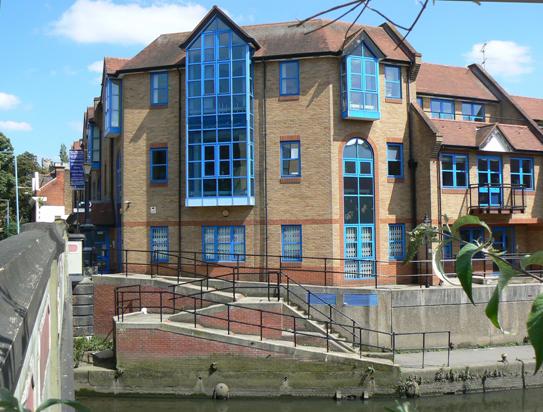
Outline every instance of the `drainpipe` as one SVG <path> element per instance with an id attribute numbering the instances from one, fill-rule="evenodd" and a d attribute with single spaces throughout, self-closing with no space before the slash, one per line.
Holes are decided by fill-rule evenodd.
<path id="1" fill-rule="evenodd" d="M 182 98 L 182 79 L 181 66 L 178 70 L 179 75 L 178 86 L 178 130 L 179 137 L 178 141 L 179 145 L 179 159 L 178 163 L 179 171 L 178 173 L 179 177 L 179 182 L 178 219 L 178 251 L 180 255 L 182 248 L 182 227 L 181 223 L 182 213 L 182 200 L 182 189 L 183 175 L 182 171 L 184 168 L 184 163 L 182 162 L 183 144 L 182 145 L 183 140 L 182 137 L 183 135 L 181 102 Z"/>
<path id="2" fill-rule="evenodd" d="M 263 101 L 262 118 L 263 149 L 264 153 L 264 195 L 265 221 L 265 264 L 266 270 L 268 267 L 268 206 L 267 183 L 267 126 L 266 93 L 267 71 L 266 60 L 262 61 L 263 67 L 263 87 L 262 91 L 263 95 L 262 100 Z"/>

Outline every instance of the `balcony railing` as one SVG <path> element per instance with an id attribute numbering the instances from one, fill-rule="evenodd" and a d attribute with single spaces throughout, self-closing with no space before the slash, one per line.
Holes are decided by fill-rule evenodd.
<path id="1" fill-rule="evenodd" d="M 469 199 L 469 213 L 523 213 L 526 208 L 526 201 L 525 186 L 523 185 L 484 183 L 486 184 L 471 184 L 468 191 Z"/>

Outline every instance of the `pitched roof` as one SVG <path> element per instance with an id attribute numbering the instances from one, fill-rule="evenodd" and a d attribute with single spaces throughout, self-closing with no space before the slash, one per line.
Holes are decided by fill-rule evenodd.
<path id="1" fill-rule="evenodd" d="M 498 123 L 492 124 L 483 124 L 478 122 L 451 120 L 444 120 L 432 119 L 432 122 L 442 136 L 444 145 L 472 147 L 479 147 L 485 140 L 495 127 L 499 130 L 515 150 L 536 151 L 543 151 L 543 144 L 532 132 L 527 126 Z"/>
<path id="2" fill-rule="evenodd" d="M 113 74 L 122 68 L 124 64 L 128 62 L 131 59 L 127 58 L 126 58 L 104 57 L 104 60 L 105 72 L 109 75 Z"/>
<path id="3" fill-rule="evenodd" d="M 460 97 L 493 101 L 498 100 L 483 84 L 474 74 L 469 68 L 442 65 L 426 63 L 422 63 L 420 69 L 417 79 L 417 92 L 423 94 L 439 95 L 443 96 Z"/>
<path id="4" fill-rule="evenodd" d="M 330 22 L 329 20 L 316 19 L 309 22 L 300 27 L 295 27 L 296 22 L 287 22 L 245 26 L 240 27 L 249 36 L 257 41 L 260 47 L 253 56 L 258 59 L 287 57 L 297 55 L 328 54 L 340 54 L 344 45 L 345 35 L 350 23 L 338 21 L 310 34 L 308 32 Z M 120 68 L 122 72 L 139 70 L 156 67 L 176 66 L 183 62 L 185 53 L 180 47 L 190 36 L 191 32 L 162 34 Z M 384 55 L 387 59 L 405 62 L 409 62 L 410 58 L 397 44 L 383 27 L 355 25 L 351 30 L 350 34 L 363 30 Z"/>
<path id="5" fill-rule="evenodd" d="M 530 97 L 518 96 L 511 96 L 522 108 L 531 118 L 539 121 L 543 120 L 543 99 L 534 98 Z"/>

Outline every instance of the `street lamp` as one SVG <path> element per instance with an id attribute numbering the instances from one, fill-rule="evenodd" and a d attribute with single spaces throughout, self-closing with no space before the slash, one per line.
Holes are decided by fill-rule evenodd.
<path id="1" fill-rule="evenodd" d="M 20 228 L 19 207 L 19 195 L 18 174 L 17 157 L 13 151 L 2 151 L 0 154 L 13 155 L 14 159 L 15 182 L 16 200 L 16 214 L 17 234 L 21 233 L 20 232 Z"/>
<path id="2" fill-rule="evenodd" d="M 89 183 L 89 179 L 91 170 L 91 164 L 87 162 L 85 162 L 83 166 L 85 178 L 85 215 L 84 220 L 86 225 L 88 223 L 89 205 L 89 197 L 88 193 L 89 189 L 88 187 Z"/>

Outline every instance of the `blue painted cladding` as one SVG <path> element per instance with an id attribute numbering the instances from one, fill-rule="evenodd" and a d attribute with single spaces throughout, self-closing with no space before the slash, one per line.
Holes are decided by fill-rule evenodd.
<path id="1" fill-rule="evenodd" d="M 378 298 L 377 294 L 344 294 L 344 304 L 350 306 L 359 306 L 364 307 L 377 306 L 378 302 Z"/>
<path id="2" fill-rule="evenodd" d="M 334 294 L 318 293 L 308 293 L 308 297 L 307 299 L 310 304 L 317 305 L 321 304 L 322 305 L 326 304 L 335 305 L 336 303 L 336 295 Z"/>

